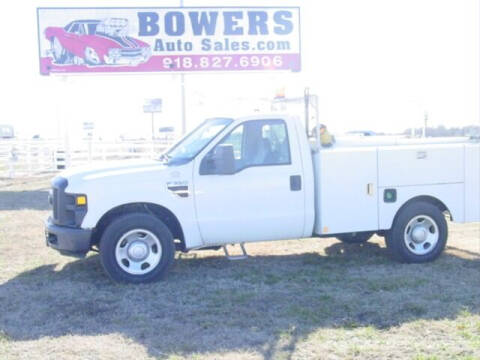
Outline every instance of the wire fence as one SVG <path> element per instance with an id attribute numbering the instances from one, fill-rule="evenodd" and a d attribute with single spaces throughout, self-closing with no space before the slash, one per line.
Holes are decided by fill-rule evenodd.
<path id="1" fill-rule="evenodd" d="M 10 178 L 26 176 L 33 176 L 47 172 L 60 171 L 67 168 L 102 161 L 133 159 L 145 159 L 157 157 L 174 143 L 171 139 L 148 141 L 126 141 L 112 142 L 86 141 L 79 145 L 66 147 L 64 142 L 55 140 L 31 140 L 25 141 L 0 139 L 0 178 Z"/>

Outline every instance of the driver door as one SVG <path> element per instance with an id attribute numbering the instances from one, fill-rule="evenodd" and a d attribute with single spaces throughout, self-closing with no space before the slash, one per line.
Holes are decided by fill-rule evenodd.
<path id="1" fill-rule="evenodd" d="M 302 183 L 303 173 L 295 137 L 288 134 L 295 134 L 295 129 L 288 129 L 287 123 L 279 118 L 272 120 L 255 120 L 245 121 L 233 129 L 207 153 L 197 158 L 194 171 L 194 192 L 198 225 L 204 243 L 208 245 L 296 238 L 303 236 L 305 211 L 304 207 L 305 195 Z M 201 167 L 214 156 L 216 149 L 221 146 L 233 146 L 235 169 L 228 174 L 218 174 L 214 172 L 202 175 Z"/>

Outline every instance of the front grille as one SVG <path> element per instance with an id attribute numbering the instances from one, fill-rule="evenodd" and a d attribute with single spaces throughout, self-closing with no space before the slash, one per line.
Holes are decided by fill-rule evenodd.
<path id="1" fill-rule="evenodd" d="M 52 182 L 52 195 L 53 217 L 53 222 L 58 225 L 70 225 L 68 213 L 66 208 L 67 202 L 67 194 L 65 194 L 65 190 L 68 184 L 68 182 L 65 178 L 61 177 L 55 177 Z"/>
<path id="2" fill-rule="evenodd" d="M 57 203 L 58 195 L 58 189 L 54 188 L 52 188 L 52 197 L 53 215 L 53 219 L 56 220 L 58 219 L 58 207 Z"/>
<path id="3" fill-rule="evenodd" d="M 75 195 L 67 193 L 65 191 L 68 185 L 67 179 L 60 177 L 55 177 L 52 182 L 52 200 L 53 214 L 52 221 L 55 225 L 72 227 L 76 227 L 80 226 L 87 211 L 87 206 L 76 207 L 75 202 Z"/>

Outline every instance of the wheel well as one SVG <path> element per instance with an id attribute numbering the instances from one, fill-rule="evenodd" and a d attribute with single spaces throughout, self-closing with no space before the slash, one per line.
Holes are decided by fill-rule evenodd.
<path id="1" fill-rule="evenodd" d="M 92 240 L 91 245 L 98 245 L 103 233 L 109 224 L 118 216 L 130 213 L 145 213 L 153 215 L 163 222 L 169 229 L 173 236 L 177 250 L 185 251 L 185 241 L 183 231 L 177 217 L 168 209 L 159 205 L 151 203 L 129 203 L 114 208 L 105 213 L 98 222 L 92 234 Z"/>
<path id="2" fill-rule="evenodd" d="M 431 196 L 424 195 L 422 196 L 418 196 L 411 199 L 406 202 L 400 207 L 395 216 L 395 218 L 397 217 L 401 210 L 402 210 L 407 206 L 412 203 L 417 202 L 426 202 L 431 204 L 435 206 L 442 212 L 446 212 L 451 220 L 453 220 L 453 217 L 450 211 L 447 207 L 443 202 L 436 198 Z"/>

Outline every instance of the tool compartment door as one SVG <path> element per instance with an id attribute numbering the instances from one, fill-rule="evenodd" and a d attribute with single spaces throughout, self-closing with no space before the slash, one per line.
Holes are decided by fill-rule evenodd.
<path id="1" fill-rule="evenodd" d="M 379 177 L 379 187 L 391 187 L 424 185 L 441 184 L 460 183 L 464 182 L 464 144 L 426 144 L 428 145 L 408 146 L 403 147 L 393 146 L 386 146 L 378 149 Z"/>
<path id="2" fill-rule="evenodd" d="M 316 171 L 317 191 L 317 216 L 315 228 L 317 234 L 325 235 L 330 234 L 374 230 L 378 229 L 377 158 L 377 148 L 358 147 L 345 149 L 338 148 L 322 150 L 316 157 L 317 163 L 315 167 Z"/>

